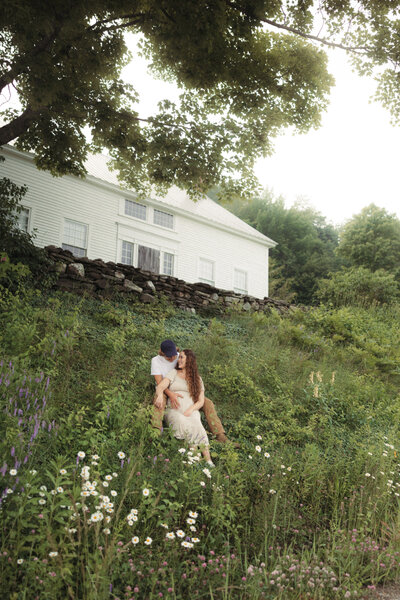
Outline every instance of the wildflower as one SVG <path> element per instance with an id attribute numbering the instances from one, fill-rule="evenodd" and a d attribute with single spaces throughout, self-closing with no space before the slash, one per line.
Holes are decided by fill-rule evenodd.
<path id="1" fill-rule="evenodd" d="M 191 541 L 194 543 L 199 543 L 200 541 L 200 539 L 196 537 L 192 537 L 194 538 L 191 538 Z"/>
<path id="2" fill-rule="evenodd" d="M 17 470 L 15 469 L 10 469 L 10 475 L 15 476 L 17 475 Z"/>
<path id="3" fill-rule="evenodd" d="M 255 448 L 256 452 L 260 453 L 261 452 L 261 448 L 258 444 Z"/>
<path id="4" fill-rule="evenodd" d="M 206 486 L 206 483 L 203 481 L 201 481 L 200 484 L 203 488 L 204 487 Z"/>
<path id="5" fill-rule="evenodd" d="M 251 459 L 252 459 L 252 455 L 248 455 L 248 458 Z"/>
<path id="6" fill-rule="evenodd" d="M 113 472 L 112 475 L 115 479 L 118 475 L 117 473 Z"/>
<path id="7" fill-rule="evenodd" d="M 90 492 L 86 490 L 83 490 L 80 495 L 84 497 L 86 497 L 90 496 Z"/>
<path id="8" fill-rule="evenodd" d="M 166 529 L 168 529 L 168 525 L 165 523 L 161 523 L 160 526 Z"/>
<path id="9" fill-rule="evenodd" d="M 198 513 L 194 511 L 189 511 L 189 517 L 194 518 L 192 519 L 196 519 L 198 517 Z"/>
<path id="10" fill-rule="evenodd" d="M 60 469 L 60 474 L 64 475 L 68 473 L 67 472 L 66 469 Z"/>
<path id="11" fill-rule="evenodd" d="M 267 452 L 265 452 L 264 455 L 264 457 L 269 458 L 270 458 L 270 454 Z"/>
<path id="12" fill-rule="evenodd" d="M 49 555 L 50 557 L 54 557 L 58 556 L 58 552 L 57 551 L 53 551 L 49 553 Z"/>
<path id="13" fill-rule="evenodd" d="M 102 520 L 103 518 L 103 514 L 99 511 L 94 513 L 93 513 L 90 518 L 91 521 L 93 522 L 97 522 Z"/>
<path id="14" fill-rule="evenodd" d="M 185 535 L 184 531 L 180 530 L 177 530 L 176 535 L 181 538 L 185 537 Z"/>
<path id="15" fill-rule="evenodd" d="M 122 460 L 124 459 L 126 455 L 123 451 L 119 451 L 117 454 L 120 459 Z"/>
<path id="16" fill-rule="evenodd" d="M 108 487 L 109 485 L 108 481 L 103 481 L 102 483 L 103 487 Z"/>
<path id="17" fill-rule="evenodd" d="M 106 475 L 105 478 L 105 480 L 109 481 L 112 480 L 112 476 L 110 475 Z"/>
<path id="18" fill-rule="evenodd" d="M 56 493 L 63 493 L 63 491 L 64 491 L 62 486 L 58 486 L 60 487 L 57 487 L 56 491 L 58 492 Z"/>
<path id="19" fill-rule="evenodd" d="M 144 491 L 142 492 L 145 497 L 148 497 L 150 493 L 149 489 L 146 488 L 142 490 Z"/>
<path id="20" fill-rule="evenodd" d="M 175 539 L 175 535 L 174 532 L 167 532 L 166 537 L 167 539 L 171 540 Z"/>
<path id="21" fill-rule="evenodd" d="M 271 490 L 270 488 L 269 493 L 273 495 L 274 494 L 276 494 L 276 490 L 272 489 Z"/>
<path id="22" fill-rule="evenodd" d="M 115 496 L 113 497 L 117 496 L 117 492 L 115 490 L 111 490 L 110 492 L 111 496 Z"/>
<path id="23" fill-rule="evenodd" d="M 285 465 L 282 464 L 281 467 L 281 469 L 286 469 Z"/>
<path id="24" fill-rule="evenodd" d="M 186 449 L 184 448 L 180 448 L 178 451 L 179 453 L 184 454 L 186 451 Z"/>
<path id="25" fill-rule="evenodd" d="M 99 460 L 100 457 L 96 454 L 94 455 L 92 455 L 92 460 L 96 460 L 95 461 Z"/>
<path id="26" fill-rule="evenodd" d="M 256 438 L 258 440 L 262 440 L 262 436 L 261 435 L 257 435 Z"/>
<path id="27" fill-rule="evenodd" d="M 211 478 L 211 474 L 208 468 L 204 468 L 202 471 L 208 478 Z"/>
<path id="28" fill-rule="evenodd" d="M 109 528 L 105 528 L 104 530 L 103 528 L 103 533 L 107 535 L 108 535 L 112 532 L 111 531 Z"/>
<path id="29" fill-rule="evenodd" d="M 46 504 L 46 500 L 41 498 L 41 499 L 38 500 L 38 502 L 41 506 L 42 505 Z"/>
<path id="30" fill-rule="evenodd" d="M 151 537 L 147 537 L 145 541 L 144 542 L 145 545 L 151 545 L 152 541 L 152 538 Z"/>
<path id="31" fill-rule="evenodd" d="M 32 475 L 36 475 L 37 474 L 37 470 L 33 469 L 28 472 Z"/>
<path id="32" fill-rule="evenodd" d="M 24 560 L 24 559 L 21 558 L 17 560 L 17 564 L 23 564 Z"/>
<path id="33" fill-rule="evenodd" d="M 81 451 L 79 451 L 77 455 L 78 457 L 82 459 L 85 458 L 86 454 L 85 456 L 85 452 Z"/>
<path id="34" fill-rule="evenodd" d="M 195 532 L 196 532 L 196 527 L 192 525 L 190 527 L 190 531 Z"/>
<path id="35" fill-rule="evenodd" d="M 370 477 L 371 475 L 371 474 L 367 472 L 366 474 L 365 472 L 365 477 Z"/>
<path id="36" fill-rule="evenodd" d="M 189 525 L 191 525 L 195 524 L 196 520 L 195 522 L 195 519 L 191 518 L 187 518 L 186 521 Z"/>
<path id="37" fill-rule="evenodd" d="M 185 541 L 181 542 L 181 544 L 183 547 L 190 549 L 188 548 L 193 548 L 193 543 Z"/>
<path id="38" fill-rule="evenodd" d="M 139 538 L 138 536 L 134 536 L 131 540 L 132 544 L 136 545 L 137 544 L 139 543 Z"/>

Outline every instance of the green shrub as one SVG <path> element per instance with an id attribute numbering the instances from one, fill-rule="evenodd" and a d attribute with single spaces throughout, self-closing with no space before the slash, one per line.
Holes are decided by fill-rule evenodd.
<path id="1" fill-rule="evenodd" d="M 329 304 L 335 307 L 348 306 L 360 306 L 365 307 L 377 305 L 394 304 L 400 299 L 400 290 L 394 275 L 382 269 L 373 272 L 364 267 L 353 267 L 349 268 L 343 268 L 339 271 L 331 274 L 329 279 L 320 280 L 316 296 L 321 303 Z"/>

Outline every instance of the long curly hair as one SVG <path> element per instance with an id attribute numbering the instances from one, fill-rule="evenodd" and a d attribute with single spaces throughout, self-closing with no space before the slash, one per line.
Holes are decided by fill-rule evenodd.
<path id="1" fill-rule="evenodd" d="M 185 367 L 186 371 L 186 379 L 190 395 L 192 398 L 194 403 L 197 402 L 202 389 L 200 376 L 198 370 L 197 364 L 196 357 L 193 351 L 189 349 L 185 349 L 182 351 L 186 357 L 186 363 Z"/>

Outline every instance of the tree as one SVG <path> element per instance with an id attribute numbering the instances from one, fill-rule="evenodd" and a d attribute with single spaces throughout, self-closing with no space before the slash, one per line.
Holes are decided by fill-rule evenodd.
<path id="1" fill-rule="evenodd" d="M 400 221 L 395 214 L 390 214 L 384 209 L 372 204 L 363 209 L 360 213 L 347 222 L 340 234 L 340 240 L 337 252 L 347 261 L 350 266 L 362 266 L 373 271 L 383 269 L 393 274 L 400 281 Z"/>
<path id="2" fill-rule="evenodd" d="M 348 306 L 358 306 L 367 307 L 375 305 L 393 304 L 399 301 L 400 295 L 400 291 L 399 286 L 393 275 L 382 269 L 379 269 L 374 272 L 367 268 L 363 267 L 356 267 L 344 268 L 334 273 L 330 273 L 328 278 L 319 281 L 318 289 L 315 296 L 322 302 L 326 304 L 330 304 L 335 307 Z"/>
<path id="3" fill-rule="evenodd" d="M 8 109 L 3 114 L 6 123 L 0 128 L 0 145 L 16 139 L 19 148 L 35 151 L 37 165 L 56 174 L 85 175 L 84 161 L 88 151 L 108 149 L 123 179 L 134 188 L 151 183 L 166 187 L 176 183 L 193 194 L 208 190 L 213 184 L 235 189 L 239 193 L 255 185 L 252 167 L 258 157 L 271 151 L 271 139 L 286 126 L 303 132 L 318 125 L 333 81 L 327 70 L 327 59 L 321 47 L 339 47 L 348 51 L 359 70 L 367 72 L 375 65 L 389 64 L 380 92 L 382 101 L 389 105 L 400 84 L 396 72 L 400 54 L 400 41 L 396 16 L 399 3 L 393 0 L 360 0 L 357 5 L 346 0 L 323 0 L 315 10 L 311 0 L 299 0 L 289 3 L 278 0 L 79 0 L 72 2 L 61 0 L 6 0 L 0 7 L 0 91 L 6 94 L 8 85 L 16 89 L 22 108 L 20 112 Z M 156 74 L 176 82 L 182 91 L 179 102 L 161 101 L 157 115 L 146 119 L 137 112 L 137 95 L 134 88 L 120 80 L 121 69 L 129 59 L 124 36 L 125 31 L 141 35 L 142 52 L 148 57 Z M 92 137 L 89 143 L 84 134 L 89 128 Z M 394 112 L 400 111 L 393 99 Z"/>
<path id="4" fill-rule="evenodd" d="M 44 251 L 34 245 L 34 236 L 20 229 L 18 225 L 18 216 L 22 209 L 21 203 L 27 191 L 26 186 L 19 186 L 6 177 L 0 177 L 0 253 L 5 254 L 14 262 L 21 261 L 29 267 L 34 276 L 43 278 L 43 266 L 49 263 Z M 3 166 L 4 158 L 0 156 L 0 167 Z"/>
<path id="5" fill-rule="evenodd" d="M 276 247 L 271 250 L 272 267 L 271 272 L 271 292 L 278 298 L 289 298 L 292 293 L 300 303 L 311 304 L 320 279 L 327 276 L 329 272 L 339 268 L 339 260 L 335 253 L 335 249 L 338 243 L 338 234 L 334 227 L 326 222 L 325 217 L 304 202 L 299 202 L 289 209 L 286 208 L 282 197 L 274 198 L 271 192 L 266 191 L 263 197 L 245 202 L 238 200 L 228 207 L 235 214 L 255 228 L 278 243 Z"/>

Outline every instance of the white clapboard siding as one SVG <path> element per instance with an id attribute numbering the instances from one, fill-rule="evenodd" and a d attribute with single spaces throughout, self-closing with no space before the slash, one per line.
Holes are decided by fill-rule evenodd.
<path id="1" fill-rule="evenodd" d="M 88 174 L 86 180 L 72 176 L 54 177 L 48 172 L 39 170 L 35 167 L 32 155 L 18 151 L 9 145 L 0 149 L 6 159 L 5 163 L 0 163 L 0 176 L 6 176 L 19 185 L 25 184 L 29 189 L 22 204 L 30 209 L 29 231 L 37 230 L 35 242 L 38 246 L 54 245 L 62 246 L 64 221 L 68 219 L 88 225 L 87 257 L 92 258 L 101 258 L 106 261 L 121 262 L 122 240 L 134 243 L 136 266 L 138 245 L 146 246 L 164 252 L 174 255 L 174 275 L 190 283 L 200 280 L 200 259 L 214 262 L 214 279 L 216 287 L 230 290 L 234 288 L 234 270 L 238 269 L 247 273 L 247 290 L 250 295 L 261 297 L 268 295 L 268 250 L 276 244 L 206 196 L 195 203 L 181 190 L 172 187 L 165 197 L 153 196 L 145 200 L 138 200 L 133 191 L 121 189 L 116 178 L 116 174 L 107 168 L 108 157 L 100 155 L 92 156 L 87 164 Z M 147 222 L 125 215 L 125 199 L 136 200 L 147 206 Z M 166 212 L 175 216 L 173 229 L 153 224 L 154 209 Z"/>

